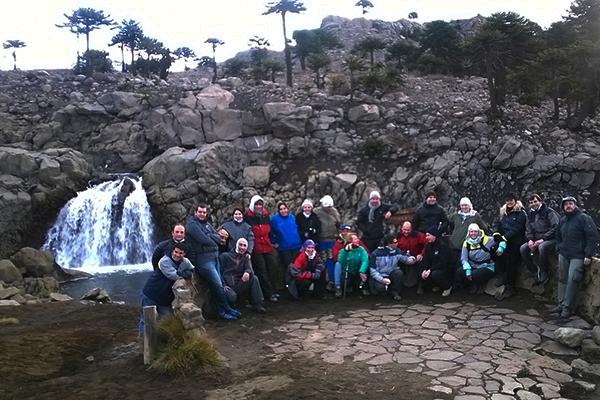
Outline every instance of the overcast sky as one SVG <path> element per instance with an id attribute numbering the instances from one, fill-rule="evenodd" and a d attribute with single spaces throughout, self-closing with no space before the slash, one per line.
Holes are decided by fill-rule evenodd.
<path id="1" fill-rule="evenodd" d="M 87 1 L 65 0 L 16 0 L 5 6 L 0 14 L 0 41 L 13 40 L 25 41 L 27 47 L 17 50 L 17 66 L 21 69 L 42 69 L 69 68 L 75 63 L 77 50 L 85 51 L 85 37 L 78 38 L 66 28 L 59 29 L 54 25 L 66 22 L 65 13 L 71 15 L 73 11 L 81 7 L 88 7 L 103 11 L 117 22 L 132 19 L 139 22 L 146 36 L 157 39 L 172 50 L 178 47 L 187 46 L 194 50 L 198 56 L 211 55 L 211 47 L 203 41 L 214 36 L 226 42 L 217 49 L 217 61 L 222 61 L 248 48 L 248 39 L 255 35 L 269 39 L 272 50 L 281 50 L 283 46 L 281 19 L 279 15 L 262 16 L 268 1 L 248 0 L 171 0 L 165 1 L 117 0 Z M 417 12 L 419 17 L 416 21 L 422 23 L 434 20 L 466 19 L 479 14 L 485 16 L 502 11 L 514 11 L 546 28 L 566 14 L 571 0 L 456 0 L 452 1 L 426 0 L 371 0 L 375 7 L 366 14 L 366 18 L 394 21 L 407 17 L 410 12 Z M 353 5 L 359 0 L 305 0 L 304 5 L 308 10 L 301 14 L 287 14 L 288 37 L 294 30 L 318 28 L 323 18 L 329 15 L 335 15 L 351 18 L 362 17 L 361 9 Z M 108 48 L 108 44 L 116 32 L 103 27 L 90 34 L 90 48 L 110 51 L 110 57 L 116 61 L 122 60 L 117 48 Z M 0 70 L 12 69 L 12 50 L 0 50 Z"/>

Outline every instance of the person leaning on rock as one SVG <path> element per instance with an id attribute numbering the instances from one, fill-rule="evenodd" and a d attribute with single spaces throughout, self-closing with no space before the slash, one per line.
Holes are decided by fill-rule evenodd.
<path id="1" fill-rule="evenodd" d="M 384 235 L 384 221 L 390 218 L 394 213 L 398 211 L 398 207 L 395 205 L 381 202 L 381 197 L 379 191 L 372 191 L 369 196 L 369 200 L 367 204 L 359 210 L 357 221 L 358 227 L 363 234 L 362 241 L 364 242 L 371 253 L 380 245 Z"/>
<path id="2" fill-rule="evenodd" d="M 219 256 L 220 272 L 223 283 L 223 287 L 227 300 L 231 307 L 235 307 L 235 304 L 238 297 L 248 292 L 251 308 L 259 313 L 264 314 L 266 311 L 262 304 L 264 298 L 258 278 L 255 276 L 247 250 L 248 246 L 248 241 L 244 238 L 239 238 L 233 251 L 223 253 Z"/>
<path id="3" fill-rule="evenodd" d="M 398 242 L 396 238 L 393 234 L 387 234 L 383 240 L 383 245 L 376 249 L 372 254 L 370 258 L 370 275 L 368 281 L 371 294 L 389 294 L 393 299 L 397 301 L 401 300 L 400 292 L 404 275 L 400 267 L 400 263 L 406 263 L 410 257 L 404 254 L 398 247 Z"/>
<path id="4" fill-rule="evenodd" d="M 185 243 L 185 228 L 182 223 L 178 223 L 173 226 L 172 232 L 172 238 L 159 243 L 155 249 L 152 256 L 151 261 L 155 271 L 158 267 L 158 263 L 163 256 L 168 256 L 172 254 L 173 248 L 176 243 Z M 195 252 L 192 246 L 187 246 L 186 257 L 191 263 L 195 262 Z"/>
<path id="5" fill-rule="evenodd" d="M 171 254 L 167 256 L 163 256 L 157 264 L 157 267 L 150 276 L 141 291 L 142 307 L 155 306 L 158 314 L 159 318 L 163 318 L 171 313 L 171 304 L 175 298 L 172 289 L 173 284 L 179 279 L 191 279 L 193 275 L 193 266 L 189 260 L 185 258 L 187 247 L 185 243 L 175 243 Z M 143 336 L 145 323 L 142 312 L 139 324 L 139 335 Z"/>
<path id="6" fill-rule="evenodd" d="M 520 248 L 521 256 L 527 268 L 532 274 L 534 279 L 534 283 L 543 285 L 548 281 L 550 273 L 550 254 L 554 252 L 556 242 L 555 238 L 555 234 L 560 218 L 557 212 L 543 203 L 541 197 L 536 194 L 532 194 L 528 199 L 530 209 L 527 211 L 526 228 L 525 232 L 526 242 Z M 534 264 L 533 256 L 536 250 L 539 254 L 540 266 Z"/>
<path id="7" fill-rule="evenodd" d="M 425 233 L 428 228 L 435 225 L 438 229 L 440 234 L 444 234 L 448 226 L 449 221 L 445 211 L 437 202 L 437 197 L 435 191 L 430 191 L 426 193 L 426 201 L 416 208 L 412 226 L 419 231 Z"/>
<path id="8" fill-rule="evenodd" d="M 590 265 L 593 256 L 597 250 L 599 239 L 597 228 L 592 218 L 577 207 L 577 200 L 570 195 L 562 199 L 561 206 L 565 214 L 560 220 L 556 233 L 556 249 L 558 256 L 558 304 L 556 308 L 552 309 L 550 313 L 560 313 L 561 317 L 568 318 L 574 310 L 576 295 L 580 288 L 584 272 L 584 266 Z"/>

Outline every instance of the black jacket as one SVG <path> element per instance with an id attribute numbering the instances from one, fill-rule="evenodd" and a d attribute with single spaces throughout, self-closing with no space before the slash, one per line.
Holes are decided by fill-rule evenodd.
<path id="1" fill-rule="evenodd" d="M 420 265 L 422 271 L 429 270 L 448 270 L 452 267 L 450 247 L 439 237 L 432 243 L 428 243 L 425 247 L 425 255 Z"/>
<path id="2" fill-rule="evenodd" d="M 361 208 L 358 214 L 357 225 L 362 232 L 364 238 L 371 239 L 381 239 L 384 235 L 384 216 L 388 211 L 394 214 L 399 208 L 395 205 L 384 203 L 380 203 L 380 206 L 374 212 L 374 218 L 372 224 L 368 220 L 370 209 L 368 204 Z"/>
<path id="3" fill-rule="evenodd" d="M 302 242 L 310 239 L 316 242 L 318 233 L 320 232 L 320 220 L 318 216 L 312 211 L 307 219 L 302 211 L 296 214 L 295 218 L 298 229 L 298 233 Z"/>
<path id="4" fill-rule="evenodd" d="M 152 256 L 152 263 L 154 271 L 158 268 L 158 263 L 163 256 L 170 257 L 172 253 L 174 246 L 176 242 L 172 239 L 169 239 L 159 243 L 155 249 Z M 187 248 L 185 256 L 189 260 L 193 263 L 195 262 L 195 251 L 193 246 L 189 243 L 185 242 L 185 239 L 184 239 L 183 243 L 185 243 Z"/>
<path id="5" fill-rule="evenodd" d="M 449 220 L 445 211 L 438 203 L 431 205 L 425 202 L 416 208 L 413 220 L 413 228 L 425 233 L 427 229 L 433 226 L 439 227 L 439 233 L 442 234 L 447 230 L 449 224 Z"/>
<path id="6" fill-rule="evenodd" d="M 560 221 L 555 235 L 557 240 L 556 249 L 557 253 L 568 259 L 576 259 L 591 258 L 596 251 L 599 239 L 597 228 L 592 218 L 577 207 L 573 212 L 562 217 Z"/>
<path id="7" fill-rule="evenodd" d="M 493 233 L 499 233 L 506 239 L 507 245 L 514 245 L 512 244 L 520 245 L 525 242 L 525 228 L 527 216 L 520 201 L 517 201 L 517 203 L 512 210 L 508 211 L 506 205 L 501 207 L 499 215 L 494 222 L 492 228 Z"/>

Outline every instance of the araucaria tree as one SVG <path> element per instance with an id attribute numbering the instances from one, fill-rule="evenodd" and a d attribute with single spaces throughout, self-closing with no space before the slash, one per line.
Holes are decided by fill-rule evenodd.
<path id="1" fill-rule="evenodd" d="M 134 54 L 135 50 L 139 50 L 139 46 L 141 41 L 144 36 L 143 31 L 138 22 L 131 20 L 127 21 L 123 20 L 119 27 L 119 32 L 113 37 L 109 46 L 119 45 L 122 55 L 122 70 L 124 73 L 127 69 L 124 60 L 123 50 L 125 46 L 131 51 L 131 65 L 134 61 Z"/>
<path id="2" fill-rule="evenodd" d="M 196 55 L 194 51 L 188 47 L 180 47 L 173 51 L 173 55 L 178 59 L 183 58 L 184 60 L 184 67 L 186 71 L 190 68 L 187 66 L 188 59 L 192 58 L 192 59 L 196 57 Z"/>
<path id="3" fill-rule="evenodd" d="M 225 44 L 225 42 L 217 38 L 210 38 L 205 41 L 205 43 L 208 43 L 212 45 L 212 50 L 213 58 L 212 56 L 213 66 L 213 76 L 212 81 L 213 85 L 216 82 L 217 78 L 217 69 L 216 54 L 216 50 L 217 46 Z"/>
<path id="4" fill-rule="evenodd" d="M 74 10 L 72 15 L 64 14 L 68 21 L 62 24 L 56 24 L 57 27 L 62 28 L 69 28 L 70 31 L 78 35 L 83 33 L 86 37 L 86 51 L 89 50 L 89 34 L 94 30 L 98 29 L 104 25 L 106 26 L 110 26 L 115 24 L 113 20 L 109 19 L 110 15 L 105 16 L 103 11 L 98 11 L 91 8 L 81 8 Z"/>
<path id="5" fill-rule="evenodd" d="M 323 89 L 326 72 L 327 67 L 331 64 L 331 59 L 326 54 L 322 53 L 311 53 L 306 60 L 309 68 L 316 74 L 315 81 L 318 89 Z"/>
<path id="6" fill-rule="evenodd" d="M 355 6 L 360 7 L 362 7 L 362 14 L 364 15 L 368 12 L 367 8 L 372 8 L 375 6 L 368 0 L 359 0 L 355 5 Z"/>
<path id="7" fill-rule="evenodd" d="M 302 3 L 296 0 L 281 0 L 278 2 L 272 2 L 267 4 L 267 10 L 262 15 L 267 15 L 275 13 L 281 14 L 282 19 L 284 43 L 284 49 L 286 68 L 286 84 L 291 87 L 293 83 L 292 76 L 292 70 L 291 49 L 287 38 L 286 27 L 286 21 L 285 17 L 287 13 L 299 13 L 306 10 Z"/>
<path id="8" fill-rule="evenodd" d="M 13 69 L 17 71 L 17 64 L 16 49 L 26 47 L 26 45 L 23 41 L 17 40 L 7 40 L 3 45 L 3 49 L 8 49 L 13 48 L 12 56 L 14 61 Z"/>

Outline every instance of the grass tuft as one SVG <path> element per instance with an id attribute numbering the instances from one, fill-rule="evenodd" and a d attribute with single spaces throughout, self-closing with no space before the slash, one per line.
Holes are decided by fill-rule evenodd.
<path id="1" fill-rule="evenodd" d="M 161 373 L 166 373 L 183 377 L 188 372 L 197 367 L 213 367 L 219 365 L 219 359 L 212 340 L 208 336 L 201 334 L 188 334 L 185 330 L 181 319 L 177 314 L 172 314 L 158 323 L 158 338 L 157 357 L 155 361 L 150 365 L 149 369 Z"/>
<path id="2" fill-rule="evenodd" d="M 0 318 L 0 325 L 14 325 L 19 324 L 19 320 L 16 318 L 12 317 L 9 317 L 5 318 Z"/>

